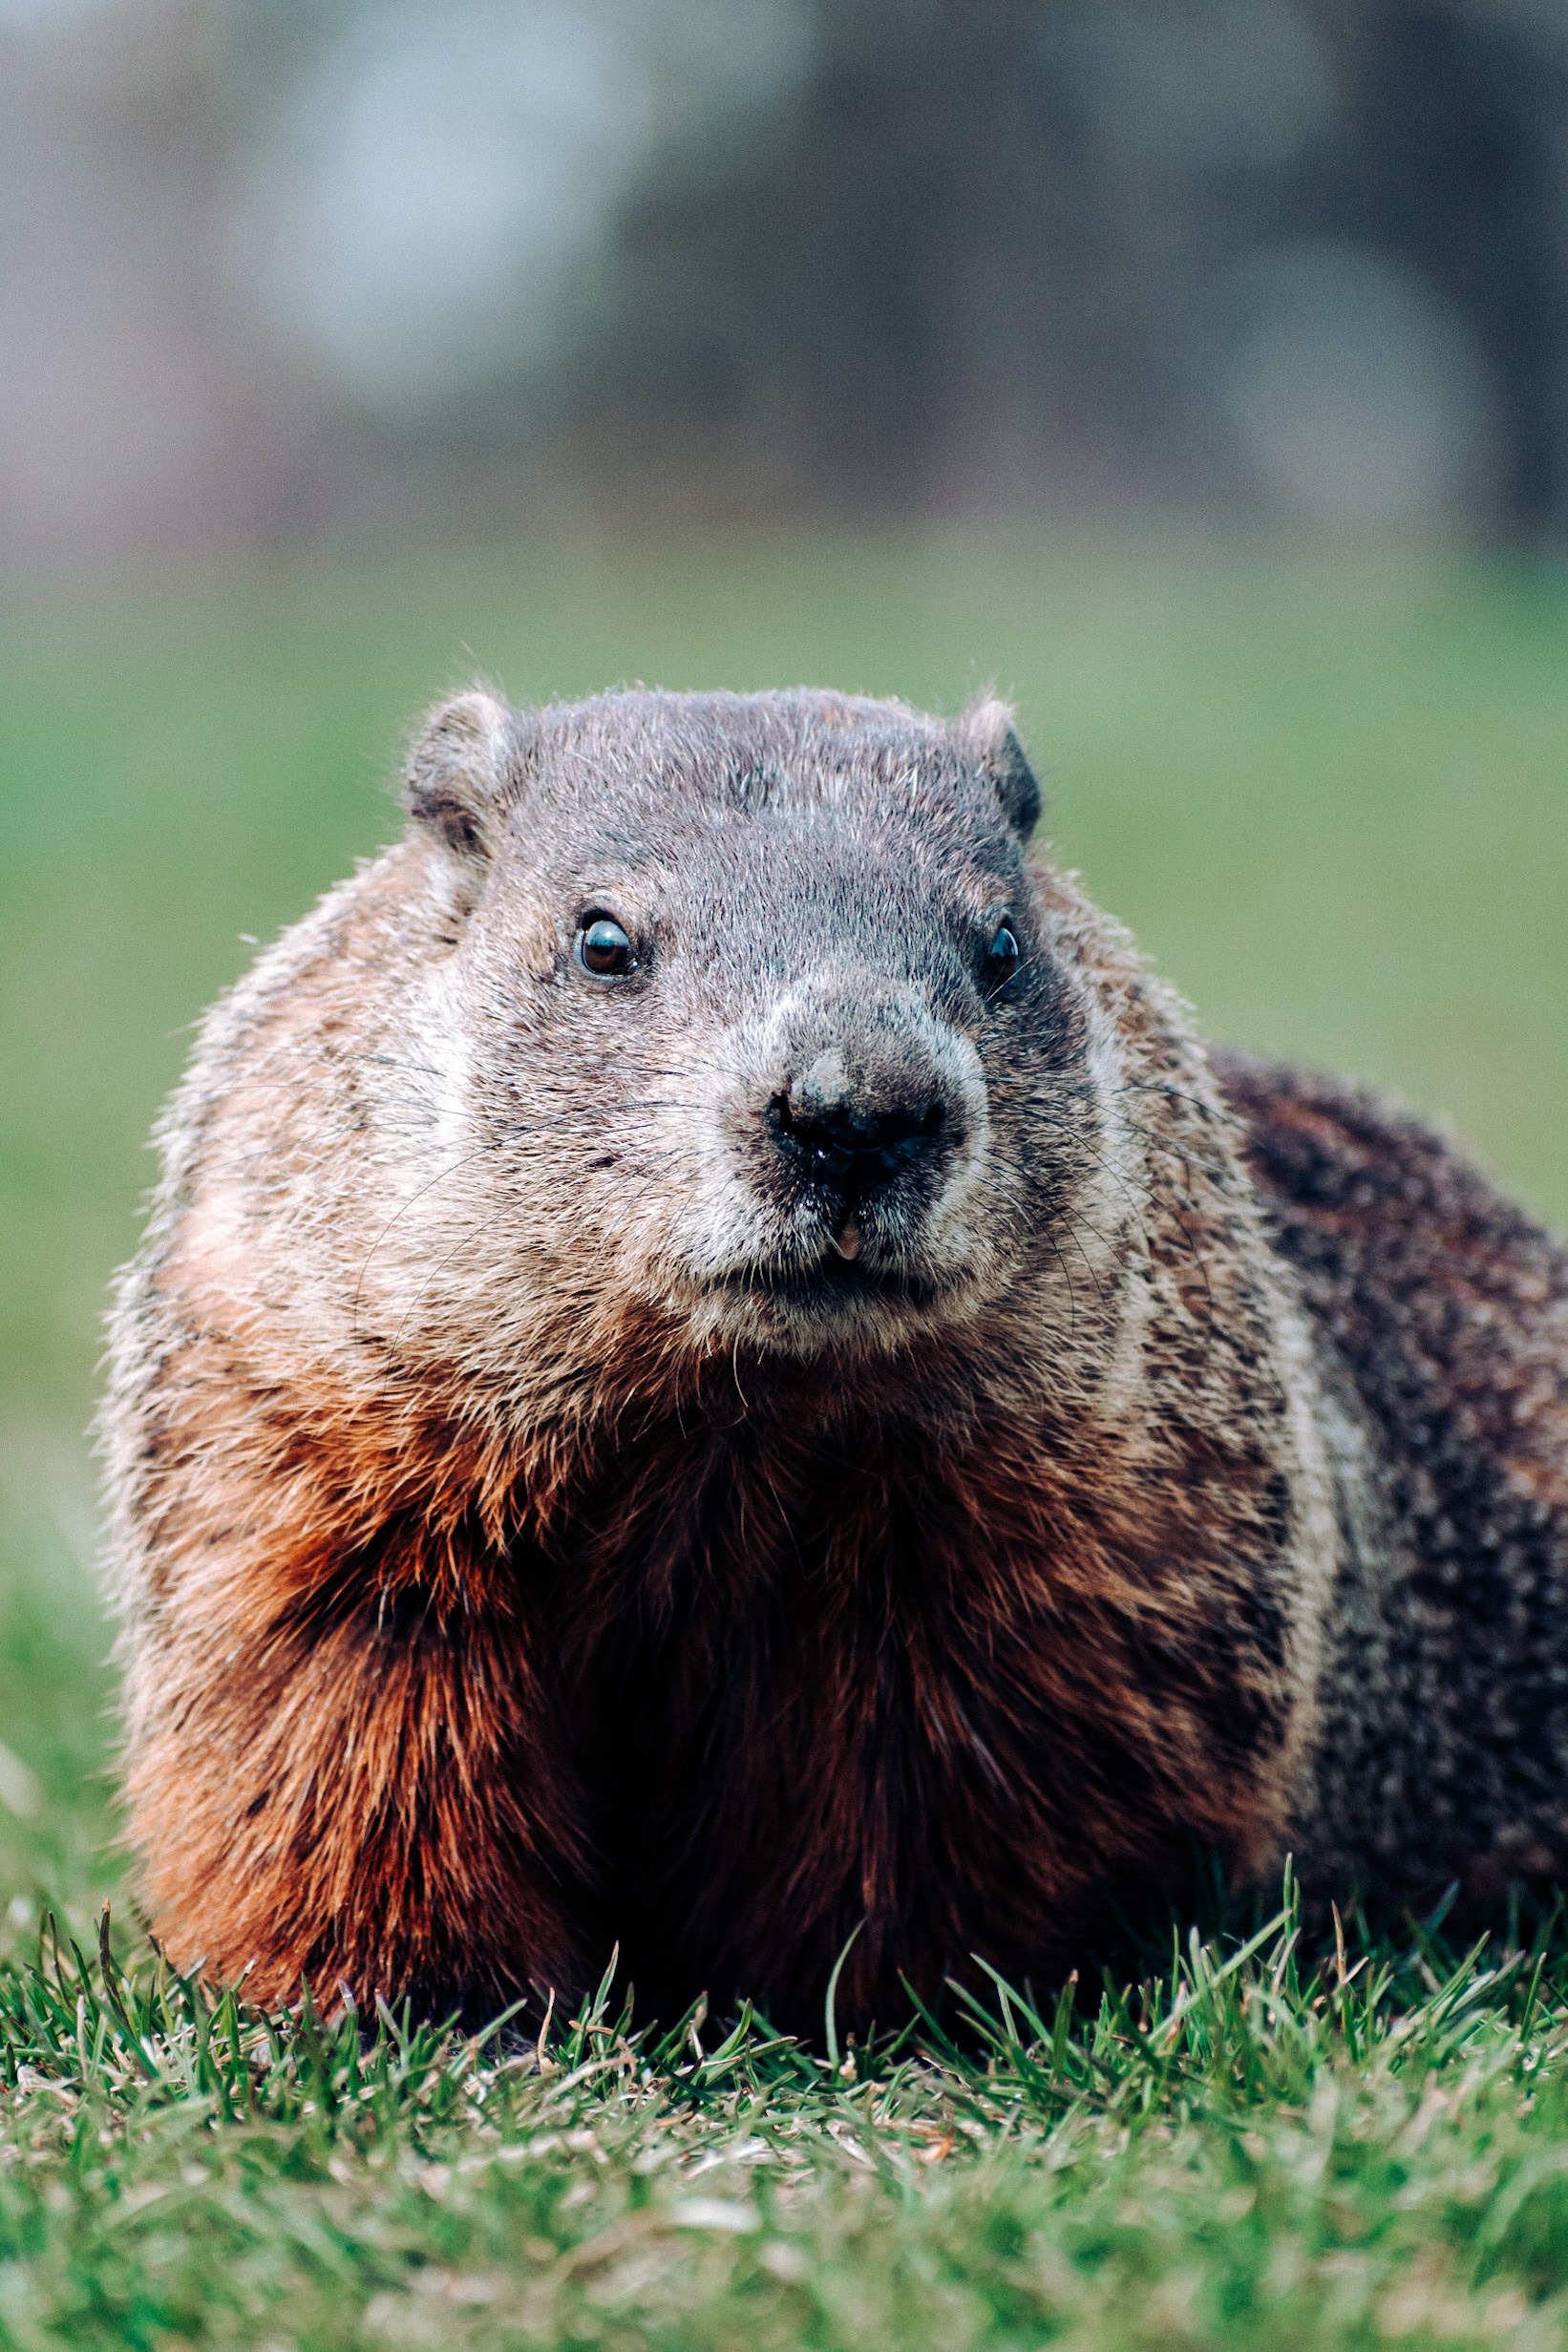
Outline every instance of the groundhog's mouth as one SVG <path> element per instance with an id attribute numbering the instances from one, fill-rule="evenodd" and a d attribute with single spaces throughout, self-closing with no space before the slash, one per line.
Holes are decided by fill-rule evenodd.
<path id="1" fill-rule="evenodd" d="M 939 1286 L 907 1271 L 869 1266 L 863 1260 L 848 1262 L 832 1250 L 808 1266 L 788 1268 L 757 1264 L 731 1270 L 720 1279 L 726 1288 L 784 1305 L 809 1309 L 846 1305 L 856 1301 L 886 1300 L 917 1308 L 931 1304 L 939 1295 Z"/>

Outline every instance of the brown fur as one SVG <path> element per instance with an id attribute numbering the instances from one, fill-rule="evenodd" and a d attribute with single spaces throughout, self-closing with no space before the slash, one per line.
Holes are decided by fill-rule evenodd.
<path id="1" fill-rule="evenodd" d="M 1377 1715 L 1353 1661 L 1387 1653 L 1403 1553 L 1379 1439 L 1300 1259 L 1180 1008 L 1067 878 L 1021 858 L 1033 782 L 994 706 L 952 725 L 837 697 L 624 697 L 523 718 L 476 695 L 436 715 L 410 764 L 411 835 L 298 925 L 215 1012 L 164 1126 L 165 1179 L 144 1251 L 121 1287 L 108 1429 L 126 1647 L 132 1820 L 157 1926 L 177 1953 L 283 1999 L 302 1981 L 491 2011 L 527 1987 L 575 1995 L 618 1939 L 645 2001 L 667 2013 L 702 1988 L 810 2028 L 835 1955 L 857 1928 L 839 2008 L 863 2023 L 971 1961 L 1049 1974 L 1079 1957 L 1118 1892 L 1180 1884 L 1193 1842 L 1219 1847 L 1241 1878 L 1320 1847 L 1328 1868 L 1366 1870 L 1324 1742 Z M 794 1069 L 841 1046 L 862 1091 L 945 1088 L 938 1174 L 891 1183 L 849 1275 L 826 1253 L 843 1212 L 789 1193 L 756 1122 Z M 1546 1339 L 1511 1473 L 1560 1510 L 1565 1347 Z M 633 989 L 594 991 L 571 964 L 578 908 L 614 900 L 655 943 Z M 986 996 L 971 957 L 1003 902 L 1027 949 L 1010 996 Z M 1266 1138 L 1273 1082 L 1226 1067 L 1231 1100 Z"/>

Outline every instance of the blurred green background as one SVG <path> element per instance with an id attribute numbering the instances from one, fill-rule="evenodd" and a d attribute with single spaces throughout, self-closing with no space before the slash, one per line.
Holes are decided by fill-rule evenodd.
<path id="1" fill-rule="evenodd" d="M 1049 834 L 1221 1035 L 1376 1079 L 1443 1117 L 1516 1195 L 1560 1225 L 1568 1217 L 1568 591 L 1551 571 L 1470 557 L 1345 555 L 1013 541 L 993 535 L 832 541 L 820 538 L 513 550 L 345 570 L 295 569 L 156 598 L 16 612 L 0 622 L 0 1902 L 20 1933 L 49 1887 L 83 1903 L 114 1878 L 98 1768 L 108 1741 L 103 1630 L 91 1586 L 95 1502 L 85 1443 L 108 1274 L 135 1244 L 152 1114 L 182 1065 L 190 1023 L 265 941 L 396 828 L 392 790 L 402 729 L 422 703 L 478 672 L 526 701 L 638 678 L 675 687 L 819 682 L 951 709 L 990 683 L 1012 695 L 1049 792 Z"/>

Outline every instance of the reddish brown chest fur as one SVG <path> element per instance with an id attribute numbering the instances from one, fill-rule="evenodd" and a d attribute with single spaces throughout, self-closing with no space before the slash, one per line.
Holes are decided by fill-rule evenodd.
<path id="1" fill-rule="evenodd" d="M 716 2002 L 749 1995 L 780 2023 L 814 2027 L 833 1956 L 859 1930 L 839 1991 L 846 2017 L 897 2014 L 902 1974 L 927 1998 L 976 1951 L 1006 1969 L 1047 1971 L 1081 1950 L 1116 1882 L 1173 1883 L 1189 1861 L 1188 1839 L 1244 1846 L 1259 1806 L 1258 1779 L 1282 1729 L 1278 1679 L 1285 1628 L 1218 1569 L 1212 1462 L 1130 1488 L 1125 1465 L 1073 1458 L 1060 1430 L 990 1429 L 939 1466 L 929 1444 L 861 1424 L 740 1414 L 726 1426 L 651 1430 L 583 1497 L 540 1575 L 541 1635 L 559 1664 L 598 1877 L 595 1928 L 620 1937 L 628 1972 L 661 2011 L 708 1989 Z M 1238 1459 L 1229 1485 L 1238 1557 L 1256 1544 L 1261 1482 Z"/>
<path id="2" fill-rule="evenodd" d="M 750 1997 L 781 2025 L 816 2031 L 833 1957 L 859 1931 L 838 1995 L 843 2023 L 900 2015 L 904 1976 L 927 1999 L 976 1953 L 1010 1973 L 1048 1978 L 1091 1941 L 1109 1892 L 1178 1880 L 1195 1839 L 1256 1856 L 1278 1828 L 1275 1766 L 1288 1720 L 1287 1623 L 1266 1568 L 1286 1538 L 1277 1469 L 1256 1427 L 1219 1435 L 1173 1419 L 1151 1452 L 1148 1430 L 997 1418 L 945 1443 L 880 1404 L 821 1403 L 804 1374 L 783 1384 L 718 1365 L 655 1418 L 624 1410 L 548 1473 L 421 1417 L 351 1416 L 324 1396 L 307 1428 L 253 1416 L 211 1490 L 221 1518 L 172 1500 L 160 1515 L 168 1556 L 225 1565 L 173 1583 L 148 1626 L 163 1727 L 143 1748 L 131 1786 L 141 1816 L 166 1823 L 150 1893 L 177 1952 L 286 1995 L 301 1977 L 489 2013 L 529 1986 L 574 1996 L 619 1940 L 645 2014 Z M 187 1465 L 202 1443 L 201 1421 L 174 1416 L 159 1453 Z M 186 1725 L 204 1727 L 197 1774 Z"/>

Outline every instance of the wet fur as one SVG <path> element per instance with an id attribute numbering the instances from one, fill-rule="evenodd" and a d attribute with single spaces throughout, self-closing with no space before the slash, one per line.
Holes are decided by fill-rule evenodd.
<path id="1" fill-rule="evenodd" d="M 285 1998 L 302 1980 L 483 2013 L 529 1989 L 573 1997 L 618 1940 L 643 2002 L 669 2014 L 701 1988 L 811 2030 L 834 1956 L 858 1928 L 839 1990 L 845 2020 L 888 2019 L 977 1954 L 1043 1978 L 1079 1958 L 1119 1896 L 1181 1883 L 1195 1840 L 1262 1877 L 1292 1849 L 1321 1883 L 1554 1866 L 1563 1844 L 1568 1261 L 1425 1131 L 1369 1099 L 1260 1064 L 1211 1063 L 1181 1007 L 1070 879 L 1024 855 L 1033 781 L 994 705 L 953 723 L 832 696 L 630 695 L 532 715 L 471 695 L 435 715 L 410 758 L 408 837 L 323 901 L 214 1011 L 161 1130 L 165 1175 L 142 1254 L 121 1282 L 106 1426 L 126 1666 L 129 1800 L 150 1911 L 176 1954 Z M 858 1020 L 866 1054 L 944 1054 L 955 1140 L 869 1283 L 858 1268 L 816 1304 L 752 1297 L 730 1261 L 807 1247 L 755 1122 L 783 1046 Z M 570 922 L 613 887 L 671 944 L 642 998 L 572 993 Z M 1006 1006 L 978 993 L 961 943 L 1003 901 L 1028 934 L 1023 984 Z"/>

